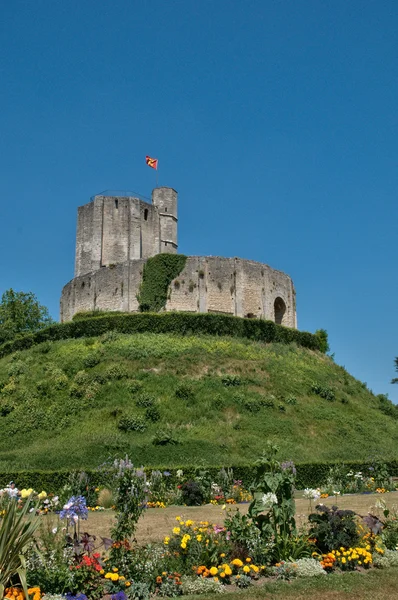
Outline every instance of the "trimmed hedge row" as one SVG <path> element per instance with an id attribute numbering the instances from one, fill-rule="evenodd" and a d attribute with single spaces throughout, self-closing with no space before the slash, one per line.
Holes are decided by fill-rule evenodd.
<path id="1" fill-rule="evenodd" d="M 81 319 L 65 323 L 52 325 L 35 333 L 26 335 L 0 345 L 0 358 L 18 350 L 24 350 L 42 342 L 84 337 L 98 336 L 109 331 L 132 334 L 145 332 L 154 333 L 174 333 L 179 335 L 200 334 L 205 334 L 246 338 L 256 341 L 289 343 L 294 342 L 301 346 L 314 350 L 324 351 L 324 339 L 320 333 L 314 334 L 289 328 L 276 324 L 272 321 L 257 319 L 247 319 L 238 317 L 205 313 L 197 314 L 177 312 L 160 313 L 153 313 L 109 314 L 94 318 Z"/>
<path id="2" fill-rule="evenodd" d="M 12 479 L 20 489 L 33 487 L 36 491 L 44 490 L 48 492 L 58 493 L 68 481 L 71 471 L 24 471 L 4 473 L 0 473 L 0 487 L 7 485 Z M 352 461 L 341 463 L 304 463 L 296 465 L 297 473 L 296 489 L 313 488 L 324 484 L 331 468 L 342 464 L 349 469 L 356 471 L 368 472 L 369 464 L 357 461 Z M 256 468 L 254 464 L 233 466 L 234 478 L 242 481 L 245 487 L 249 487 L 254 477 Z M 106 473 L 99 470 L 87 469 L 83 471 L 88 475 L 91 487 L 106 485 Z M 185 480 L 193 477 L 195 473 L 195 466 L 183 466 L 167 469 L 172 480 L 177 481 L 176 473 L 179 468 L 183 471 Z M 390 476 L 398 476 L 398 460 L 385 462 Z M 214 478 L 222 467 L 211 466 L 206 469 Z M 153 470 L 165 471 L 165 467 L 152 467 L 144 469 L 149 473 Z"/>

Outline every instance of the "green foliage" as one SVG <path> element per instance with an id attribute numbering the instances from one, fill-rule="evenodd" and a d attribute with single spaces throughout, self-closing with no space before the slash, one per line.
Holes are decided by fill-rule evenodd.
<path id="1" fill-rule="evenodd" d="M 398 410 L 397 406 L 392 401 L 388 399 L 387 395 L 380 394 L 376 397 L 379 402 L 378 407 L 381 412 L 395 419 L 398 419 Z"/>
<path id="2" fill-rule="evenodd" d="M 278 325 L 271 321 L 252 319 L 247 319 L 224 315 L 208 314 L 176 313 L 169 312 L 158 314 L 119 314 L 107 313 L 98 317 L 78 320 L 60 324 L 55 324 L 33 333 L 2 344 L 0 348 L 0 358 L 16 351 L 30 348 L 36 344 L 50 341 L 91 336 L 98 336 L 106 334 L 114 337 L 116 332 L 133 334 L 141 332 L 156 333 L 173 333 L 181 335 L 194 334 L 204 334 L 245 338 L 265 342 L 276 342 L 287 344 L 294 342 L 301 346 L 314 350 L 320 350 L 319 339 L 315 335 Z M 49 346 L 44 346 L 46 353 Z"/>
<path id="3" fill-rule="evenodd" d="M 17 577 L 25 592 L 25 596 L 28 597 L 27 589 L 25 560 L 24 555 L 26 552 L 28 544 L 32 541 L 34 534 L 39 525 L 39 519 L 34 513 L 30 513 L 30 503 L 26 502 L 25 506 L 19 511 L 17 500 L 13 498 L 8 505 L 0 523 L 0 597 L 4 596 L 5 589 L 12 582 L 13 578 Z"/>
<path id="4" fill-rule="evenodd" d="M 113 467 L 114 494 L 115 500 L 116 523 L 111 532 L 112 538 L 115 542 L 129 542 L 135 533 L 138 521 L 146 506 L 147 487 L 146 474 L 142 469 L 136 469 L 126 455 L 125 459 L 115 460 Z M 124 555 L 130 552 L 128 545 L 127 547 L 122 543 L 120 545 L 113 543 L 110 553 L 110 566 L 120 565 Z"/>
<path id="5" fill-rule="evenodd" d="M 315 394 L 329 401 L 334 401 L 335 399 L 335 394 L 333 390 L 331 388 L 327 387 L 315 382 L 316 383 L 313 383 L 311 387 L 311 391 Z"/>
<path id="6" fill-rule="evenodd" d="M 318 331 L 317 329 L 314 335 L 318 338 L 319 348 L 321 352 L 326 354 L 330 349 L 328 342 L 328 336 L 327 331 L 323 329 L 319 329 Z"/>
<path id="7" fill-rule="evenodd" d="M 337 508 L 337 506 L 328 507 L 322 504 L 316 507 L 316 513 L 311 513 L 308 518 L 311 525 L 309 536 L 317 540 L 316 544 L 318 549 L 323 553 L 327 553 L 333 550 L 341 547 L 348 548 L 353 548 L 357 546 L 360 538 L 356 521 L 356 513 L 350 510 L 342 510 Z"/>
<path id="8" fill-rule="evenodd" d="M 145 420 L 139 415 L 135 414 L 126 414 L 121 417 L 118 423 L 118 429 L 122 431 L 129 432 L 133 431 L 136 432 L 144 432 L 146 428 Z"/>
<path id="9" fill-rule="evenodd" d="M 46 307 L 40 305 L 35 295 L 31 292 L 16 292 L 11 288 L 3 293 L 0 304 L 0 343 L 13 338 L 18 334 L 37 331 L 51 324 L 52 320 Z"/>
<path id="10" fill-rule="evenodd" d="M 183 383 L 176 389 L 175 394 L 176 397 L 187 401 L 191 400 L 191 401 L 195 398 L 195 394 L 193 388 L 190 384 L 184 383 Z"/>
<path id="11" fill-rule="evenodd" d="M 290 538 L 296 535 L 294 489 L 296 471 L 292 463 L 281 464 L 276 458 L 278 447 L 269 443 L 266 451 L 256 462 L 256 474 L 250 490 L 254 498 L 249 507 L 248 514 L 260 530 L 261 535 L 264 540 L 273 539 L 275 556 L 279 560 L 288 559 L 291 555 L 291 549 Z"/>
<path id="12" fill-rule="evenodd" d="M 182 271 L 186 262 L 186 256 L 178 254 L 172 254 L 162 253 L 148 259 L 144 266 L 142 282 L 138 297 L 140 312 L 158 312 L 164 308 L 166 304 L 169 285 Z"/>
<path id="13" fill-rule="evenodd" d="M 225 387 L 232 387 L 241 385 L 241 379 L 239 376 L 235 375 L 226 375 L 222 377 L 222 382 Z"/>

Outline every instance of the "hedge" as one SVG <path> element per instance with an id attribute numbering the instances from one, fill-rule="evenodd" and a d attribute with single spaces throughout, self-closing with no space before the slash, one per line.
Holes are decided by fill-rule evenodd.
<path id="1" fill-rule="evenodd" d="M 10 481 L 14 481 L 19 489 L 32 487 L 37 491 L 45 490 L 47 492 L 59 493 L 62 488 L 67 482 L 72 471 L 65 470 L 55 471 L 43 471 L 33 470 L 31 471 L 13 471 L 0 473 L 0 487 L 6 486 Z M 296 465 L 297 472 L 296 489 L 312 488 L 320 486 L 325 483 L 331 467 L 341 466 L 343 464 L 349 470 L 367 472 L 370 464 L 358 461 L 349 462 L 313 463 L 302 463 Z M 254 477 L 256 468 L 253 464 L 232 466 L 235 479 L 242 480 L 244 486 L 249 487 Z M 181 465 L 180 467 L 168 468 L 164 466 L 145 468 L 147 474 L 153 470 L 168 471 L 172 481 L 177 481 L 176 473 L 179 468 L 184 472 L 184 479 L 190 479 L 195 475 L 196 466 Z M 85 469 L 84 472 L 88 475 L 91 487 L 106 485 L 106 473 L 98 469 Z M 385 461 L 390 476 L 398 477 L 398 460 Z M 211 466 L 206 469 L 214 478 L 222 466 Z"/>
<path id="2" fill-rule="evenodd" d="M 289 328 L 276 324 L 272 321 L 206 313 L 196 313 L 169 312 L 165 313 L 153 313 L 107 314 L 94 318 L 85 318 L 65 323 L 52 325 L 35 333 L 25 335 L 0 345 L 0 358 L 19 350 L 24 350 L 42 342 L 84 337 L 98 336 L 109 331 L 113 331 L 129 334 L 146 332 L 153 333 L 174 333 L 179 335 L 200 334 L 246 338 L 255 341 L 289 343 L 294 342 L 301 346 L 314 350 L 324 351 L 324 339 L 319 333 L 313 334 Z"/>

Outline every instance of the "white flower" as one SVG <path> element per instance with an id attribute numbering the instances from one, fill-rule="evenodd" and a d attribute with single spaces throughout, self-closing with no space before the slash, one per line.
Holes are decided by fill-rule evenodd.
<path id="1" fill-rule="evenodd" d="M 316 500 L 321 497 L 321 492 L 319 488 L 317 489 L 306 488 L 304 491 L 303 496 L 305 498 L 312 500 Z"/>
<path id="2" fill-rule="evenodd" d="M 76 524 L 78 522 L 79 518 L 77 515 L 75 515 L 74 514 L 73 519 Z"/>
<path id="3" fill-rule="evenodd" d="M 361 472 L 357 472 L 354 476 L 356 478 L 362 478 L 362 474 Z"/>
<path id="4" fill-rule="evenodd" d="M 337 496 L 340 495 L 341 492 L 336 490 L 334 490 L 333 493 L 333 495 Z"/>
<path id="5" fill-rule="evenodd" d="M 182 478 L 183 476 L 183 470 L 179 469 L 176 472 L 177 479 L 178 478 Z"/>
<path id="6" fill-rule="evenodd" d="M 355 474 L 351 471 L 347 473 L 347 477 L 351 477 Z"/>
<path id="7" fill-rule="evenodd" d="M 277 496 L 273 493 L 269 492 L 269 493 L 263 495 L 261 499 L 261 501 L 265 508 L 270 509 L 274 504 L 278 504 Z"/>
<path id="8" fill-rule="evenodd" d="M 58 529 L 59 528 L 55 527 L 52 529 L 52 533 L 55 535 L 57 533 Z"/>

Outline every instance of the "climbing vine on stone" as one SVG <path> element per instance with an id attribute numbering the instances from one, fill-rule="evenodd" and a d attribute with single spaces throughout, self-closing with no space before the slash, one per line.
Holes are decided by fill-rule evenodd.
<path id="1" fill-rule="evenodd" d="M 170 284 L 181 272 L 185 266 L 187 256 L 179 254 L 172 254 L 162 253 L 148 259 L 144 267 L 143 274 L 143 278 L 138 297 L 140 312 L 158 312 L 165 307 L 167 299 L 168 288 Z"/>

